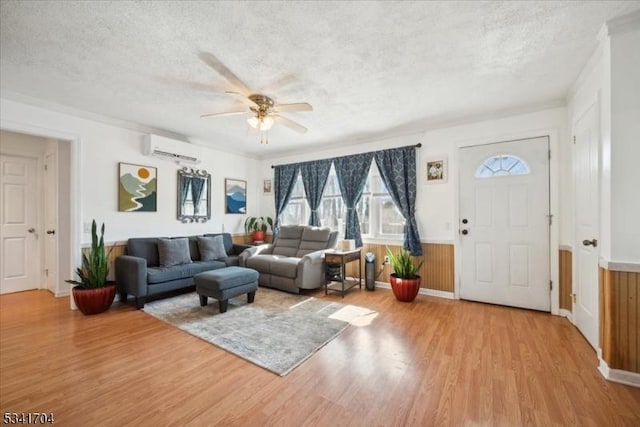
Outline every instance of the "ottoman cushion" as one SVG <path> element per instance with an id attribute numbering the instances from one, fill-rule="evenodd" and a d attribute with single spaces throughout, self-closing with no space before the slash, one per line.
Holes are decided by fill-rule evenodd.
<path id="1" fill-rule="evenodd" d="M 256 270 L 240 267 L 231 266 L 229 267 L 201 273 L 194 276 L 194 282 L 198 288 L 205 288 L 211 291 L 221 291 L 226 289 L 233 288 L 258 281 L 259 274 Z"/>

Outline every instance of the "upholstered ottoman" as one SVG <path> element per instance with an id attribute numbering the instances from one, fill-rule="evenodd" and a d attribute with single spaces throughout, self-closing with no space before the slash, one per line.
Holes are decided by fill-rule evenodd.
<path id="1" fill-rule="evenodd" d="M 208 296 L 218 300 L 220 313 L 226 312 L 228 305 L 228 299 L 246 293 L 248 303 L 253 303 L 258 285 L 258 279 L 259 275 L 257 271 L 252 269 L 233 266 L 224 268 L 200 273 L 194 276 L 193 280 L 196 286 L 196 291 L 199 296 L 201 306 L 206 306 L 208 301 Z"/>

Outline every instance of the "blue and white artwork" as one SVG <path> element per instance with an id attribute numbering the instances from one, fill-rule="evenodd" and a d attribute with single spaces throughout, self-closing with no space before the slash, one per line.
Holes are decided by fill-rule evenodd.
<path id="1" fill-rule="evenodd" d="M 246 200 L 247 184 L 245 180 L 225 179 L 225 196 L 226 214 L 246 214 Z"/>

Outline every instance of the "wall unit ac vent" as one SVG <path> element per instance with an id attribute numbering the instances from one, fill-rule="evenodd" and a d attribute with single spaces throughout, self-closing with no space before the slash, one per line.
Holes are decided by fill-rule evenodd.
<path id="1" fill-rule="evenodd" d="M 201 157 L 202 151 L 201 147 L 188 143 L 156 135 L 150 134 L 144 136 L 143 145 L 143 154 L 175 161 L 178 163 L 184 163 L 197 164 L 201 162 Z"/>

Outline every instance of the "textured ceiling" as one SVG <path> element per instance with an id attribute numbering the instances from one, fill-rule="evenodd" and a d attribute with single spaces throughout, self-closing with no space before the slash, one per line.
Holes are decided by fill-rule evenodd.
<path id="1" fill-rule="evenodd" d="M 421 130 L 449 121 L 561 102 L 596 46 L 596 36 L 604 21 L 640 9 L 640 2 L 603 1 L 571 2 L 282 2 L 93 2 L 2 1 L 0 12 L 0 82 L 3 97 L 28 97 L 186 136 L 191 140 L 266 157 L 285 150 L 302 150 L 324 144 L 350 143 L 378 135 L 389 135 Z M 282 114 L 310 128 L 303 136 L 277 124 L 269 133 L 269 145 L 260 145 L 258 135 L 247 135 L 246 117 L 228 117 L 206 120 L 199 115 L 230 110 L 243 105 L 223 91 L 240 89 L 233 82 L 233 74 L 254 91 L 271 96 L 279 103 L 308 102 L 314 106 L 314 112 Z"/>

